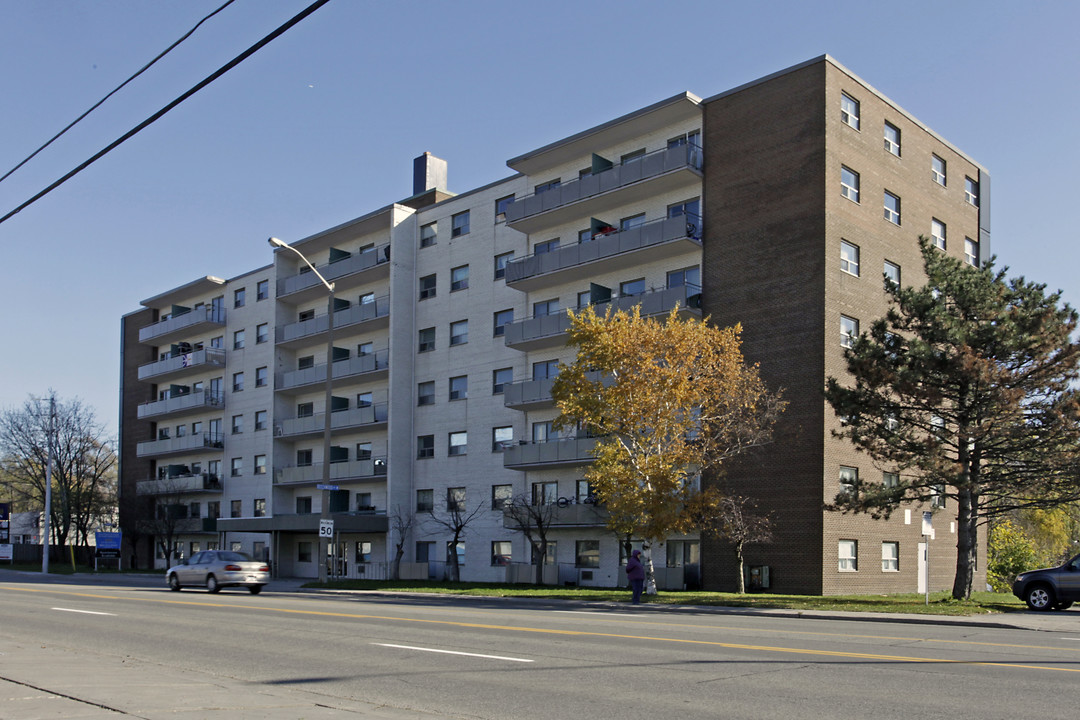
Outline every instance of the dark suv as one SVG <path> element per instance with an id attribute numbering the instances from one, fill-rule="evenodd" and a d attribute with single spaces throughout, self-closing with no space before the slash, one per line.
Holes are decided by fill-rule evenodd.
<path id="1" fill-rule="evenodd" d="M 1080 600 L 1080 554 L 1059 567 L 1022 572 L 1016 576 L 1012 586 L 1013 594 L 1026 602 L 1029 608 L 1037 611 L 1064 610 L 1070 607 L 1074 601 Z"/>

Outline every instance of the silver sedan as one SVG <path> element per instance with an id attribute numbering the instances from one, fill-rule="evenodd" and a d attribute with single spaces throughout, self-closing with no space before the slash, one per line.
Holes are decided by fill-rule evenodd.
<path id="1" fill-rule="evenodd" d="M 192 586 L 205 587 L 210 593 L 215 593 L 224 587 L 245 587 L 253 594 L 258 594 L 270 580 L 269 567 L 266 563 L 253 561 L 249 556 L 241 552 L 209 550 L 195 553 L 190 559 L 186 559 L 167 570 L 166 579 L 171 590 L 178 591 L 183 587 Z"/>

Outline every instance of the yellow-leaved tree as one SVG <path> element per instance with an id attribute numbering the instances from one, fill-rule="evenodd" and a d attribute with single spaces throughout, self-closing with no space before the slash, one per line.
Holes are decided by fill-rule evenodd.
<path id="1" fill-rule="evenodd" d="M 726 459 L 771 440 L 773 425 L 785 406 L 778 392 L 770 392 L 759 376 L 757 365 L 746 364 L 741 352 L 740 327 L 718 328 L 699 318 L 681 318 L 677 308 L 665 318 L 641 317 L 637 308 L 598 316 L 590 305 L 577 314 L 570 312 L 569 344 L 578 350 L 572 365 L 561 366 L 551 391 L 560 413 L 554 424 L 559 428 L 586 431 L 599 438 L 594 451 L 595 461 L 585 474 L 610 517 L 611 529 L 622 535 L 632 532 L 642 539 L 648 593 L 656 593 L 650 547 L 673 534 L 698 530 L 696 519 L 713 516 L 722 496 L 713 488 L 701 488 L 701 472 L 719 473 Z"/>

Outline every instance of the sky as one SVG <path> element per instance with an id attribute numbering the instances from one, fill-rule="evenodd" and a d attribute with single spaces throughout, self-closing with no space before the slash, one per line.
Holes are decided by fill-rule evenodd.
<path id="1" fill-rule="evenodd" d="M 1080 307 L 1080 239 L 1069 209 L 1080 149 L 1074 125 L 1080 114 L 1080 3 L 1073 1 L 907 0 L 901 3 L 849 3 L 785 0 L 767 3 L 701 2 L 379 2 L 333 0 L 100 161 L 0 226 L 0 408 L 16 409 L 31 395 L 81 399 L 112 435 L 118 426 L 120 318 L 154 295 L 208 274 L 228 279 L 271 262 L 269 235 L 292 242 L 411 195 L 412 159 L 427 150 L 449 162 L 449 190 L 460 193 L 511 175 L 506 160 L 685 90 L 704 98 L 827 53 L 987 169 L 992 177 L 992 248 L 1001 267 L 1064 292 L 1065 301 Z M 194 26 L 226 0 L 0 0 L 0 176 Z M 237 0 L 40 155 L 0 184 L 1 217 L 164 106 L 307 6 L 310 0 Z"/>

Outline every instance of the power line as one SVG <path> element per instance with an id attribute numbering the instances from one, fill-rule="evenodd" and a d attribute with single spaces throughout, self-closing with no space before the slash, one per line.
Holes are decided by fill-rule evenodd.
<path id="1" fill-rule="evenodd" d="M 330 0 L 317 0 L 309 6 L 236 57 L 151 116 L 65 175 L 2 217 L 0 219 L 1 224 L 63 184 L 127 140 L 159 119 L 194 94 L 227 72 L 327 3 Z"/>
<path id="2" fill-rule="evenodd" d="M 117 92 L 131 82 L 193 34 L 202 24 L 223 10 L 236 0 L 227 0 L 224 4 L 203 18 L 185 34 L 118 86 L 65 127 L 1 177 L 0 183 L 49 146 L 106 101 Z"/>

